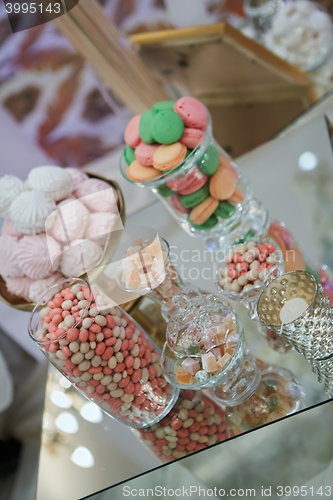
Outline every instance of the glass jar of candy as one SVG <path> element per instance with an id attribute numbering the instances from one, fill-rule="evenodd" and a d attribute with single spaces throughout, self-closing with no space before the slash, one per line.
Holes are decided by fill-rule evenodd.
<path id="1" fill-rule="evenodd" d="M 125 179 L 138 186 L 151 189 L 163 203 L 181 227 L 191 236 L 209 238 L 224 238 L 239 225 L 242 219 L 246 218 L 256 200 L 253 198 L 249 180 L 221 147 L 214 141 L 210 116 L 207 110 L 207 124 L 204 131 L 197 130 L 199 137 L 192 145 L 193 149 L 184 146 L 184 156 L 177 166 L 169 170 L 157 172 L 151 180 L 135 180 L 131 174 L 130 169 L 135 162 L 138 167 L 136 160 L 129 162 L 135 158 L 133 150 L 131 160 L 127 160 L 128 145 L 120 161 L 120 170 Z M 261 205 L 256 211 L 265 211 Z M 140 167 L 148 169 L 154 167 Z M 260 214 L 259 219 L 264 217 Z"/>
<path id="2" fill-rule="evenodd" d="M 226 408 L 226 416 L 227 430 L 230 436 L 235 435 L 251 430 L 300 410 L 304 405 L 304 393 L 292 373 L 275 365 L 268 365 L 257 359 L 255 360 L 260 371 L 260 381 L 254 393 L 242 403 L 232 407 L 230 406 Z M 215 390 L 215 398 L 219 396 L 218 390 Z M 223 393 L 222 396 L 221 401 L 223 401 Z"/>
<path id="3" fill-rule="evenodd" d="M 196 391 L 188 390 L 181 390 L 177 401 L 172 409 L 161 421 L 149 427 L 135 432 L 142 441 L 161 461 L 166 462 L 185 457 L 191 453 L 197 451 L 204 449 L 214 444 L 222 442 L 228 437 L 225 420 L 225 414 L 222 408 L 214 402 L 211 398 L 201 391 Z"/>
<path id="4" fill-rule="evenodd" d="M 164 378 L 160 364 L 161 355 L 158 347 L 134 320 L 119 307 L 110 302 L 110 299 L 93 288 L 83 279 L 74 278 L 62 281 L 48 290 L 38 302 L 31 315 L 28 327 L 30 336 L 38 345 L 49 360 L 72 384 L 84 396 L 101 407 L 103 411 L 133 428 L 143 428 L 154 424 L 167 415 L 177 399 L 179 393 L 178 389 L 171 386 Z"/>
<path id="5" fill-rule="evenodd" d="M 196 287 L 191 284 L 183 282 L 176 268 L 170 261 L 170 247 L 167 241 L 162 238 L 157 238 L 154 240 L 143 240 L 140 238 L 132 242 L 130 246 L 124 251 L 124 255 L 116 270 L 116 281 L 118 286 L 129 293 L 139 293 L 146 296 L 161 306 L 161 313 L 167 323 L 170 317 L 177 308 L 173 300 L 176 295 L 183 294 L 189 297 L 197 296 L 200 292 Z"/>

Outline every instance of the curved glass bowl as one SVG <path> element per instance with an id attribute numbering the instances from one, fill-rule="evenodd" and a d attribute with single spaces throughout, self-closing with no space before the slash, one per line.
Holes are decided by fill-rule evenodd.
<path id="1" fill-rule="evenodd" d="M 166 277 L 166 270 L 169 264 L 170 247 L 167 241 L 162 238 L 157 238 L 155 241 L 160 245 L 161 251 L 159 256 L 163 261 L 163 266 L 153 275 L 150 274 L 151 279 L 149 278 L 147 273 L 145 273 L 145 264 L 142 258 L 141 251 L 140 249 L 129 257 L 127 249 L 124 253 L 123 258 L 116 270 L 116 281 L 119 288 L 129 292 L 135 291 L 144 294 L 154 291 L 158 286 L 162 284 Z M 142 279 L 139 286 L 130 285 L 126 281 L 125 275 L 127 264 L 132 257 L 137 255 L 140 262 L 139 271 L 143 278 L 147 277 L 146 279 Z M 153 242 L 150 240 L 145 240 L 143 243 L 144 248 Z"/>
<path id="2" fill-rule="evenodd" d="M 244 303 L 244 304 L 248 309 L 252 318 L 255 318 L 255 310 L 251 305 L 251 303 L 255 302 L 259 296 L 261 291 L 266 285 L 268 283 L 284 272 L 284 262 L 282 253 L 279 247 L 275 241 L 269 238 L 249 238 L 244 244 L 251 242 L 264 245 L 271 244 L 275 249 L 275 265 L 268 271 L 261 284 L 253 285 L 246 289 L 240 292 L 228 291 L 224 290 L 220 285 L 221 277 L 221 271 L 228 268 L 228 264 L 223 261 L 219 270 L 217 271 L 215 285 L 219 293 L 229 300 L 232 300 Z M 226 256 L 229 253 L 232 247 L 227 248 Z"/>
<path id="3" fill-rule="evenodd" d="M 158 177 L 149 181 L 137 182 L 129 179 L 126 173 L 128 166 L 122 154 L 120 161 L 120 171 L 125 179 L 135 185 L 151 189 L 160 200 L 161 200 L 180 226 L 191 236 L 207 238 L 207 236 L 218 235 L 222 232 L 226 233 L 245 217 L 249 209 L 249 204 L 253 195 L 249 179 L 240 171 L 238 167 L 230 158 L 227 154 L 215 141 L 212 134 L 211 116 L 207 110 L 208 116 L 208 123 L 204 134 L 196 148 L 186 157 L 182 163 L 172 170 L 163 173 Z M 182 213 L 174 207 L 172 200 L 173 196 L 165 197 L 160 195 L 158 189 L 159 187 L 172 181 L 181 183 L 187 176 L 192 174 L 198 168 L 201 159 L 206 150 L 211 144 L 218 150 L 220 154 L 227 158 L 237 173 L 238 177 L 236 188 L 242 192 L 243 200 L 239 203 L 232 203 L 235 209 L 233 215 L 226 219 L 219 217 L 217 225 L 209 229 L 198 228 L 193 226 L 190 221 L 188 213 Z"/>
<path id="4" fill-rule="evenodd" d="M 263 42 L 270 50 L 290 63 L 298 67 L 303 71 L 311 71 L 323 64 L 331 53 L 333 42 L 333 27 L 330 21 L 330 16 L 325 8 L 321 5 L 315 2 L 308 1 L 307 4 L 313 7 L 311 14 L 311 25 L 309 25 L 309 19 L 302 18 L 302 12 L 293 8 L 293 4 L 304 3 L 293 0 L 281 5 L 273 19 L 271 29 L 265 33 Z M 309 40 L 305 40 L 304 37 L 309 32 L 309 28 L 313 30 L 313 39 L 314 41 L 321 37 L 321 43 L 316 47 L 309 45 Z M 323 14 L 326 18 L 326 27 L 327 29 L 330 22 L 330 29 L 328 29 L 324 38 L 323 21 Z M 281 34 L 274 34 L 274 26 Z M 298 17 L 298 21 L 296 23 L 296 17 Z M 298 50 L 295 49 L 297 44 Z M 316 30 L 312 29 L 316 26 Z M 279 38 L 280 42 L 277 45 Z M 295 21 L 291 18 L 294 17 Z"/>
<path id="5" fill-rule="evenodd" d="M 260 372 L 260 381 L 254 393 L 243 403 L 233 407 L 226 407 L 227 421 L 227 429 L 229 436 L 238 434 L 249 431 L 271 422 L 292 414 L 302 409 L 305 404 L 305 397 L 303 389 L 290 371 L 275 365 L 268 365 L 256 359 L 256 363 Z"/>
<path id="6" fill-rule="evenodd" d="M 84 397 L 95 403 L 108 415 L 133 428 L 142 428 L 155 424 L 168 414 L 178 397 L 178 389 L 170 386 L 164 378 L 160 365 L 161 351 L 144 330 L 126 313 L 106 296 L 100 295 L 97 289 L 92 289 L 84 279 L 66 279 L 54 286 L 40 299 L 30 317 L 28 327 L 29 335 L 37 344 L 48 359 Z M 50 323 L 49 318 L 45 319 L 50 312 L 45 309 L 56 294 L 73 285 L 84 286 L 89 292 L 87 303 L 81 310 L 80 317 L 71 327 L 62 326 L 60 330 L 49 337 L 44 325 Z M 98 321 L 85 325 L 83 321 L 99 317 Z M 71 315 L 75 314 L 71 308 Z M 92 330 L 92 326 L 99 327 Z"/>
<path id="7" fill-rule="evenodd" d="M 186 354 L 183 356 L 178 352 L 171 348 L 168 342 L 165 343 L 162 354 L 162 370 L 167 381 L 172 385 L 181 389 L 189 389 L 193 390 L 207 388 L 211 388 L 227 382 L 236 374 L 242 363 L 245 351 L 245 343 L 243 329 L 242 325 L 234 312 L 233 315 L 234 319 L 233 326 L 234 330 L 238 337 L 237 343 L 234 348 L 232 354 L 221 369 L 213 375 L 206 373 L 206 377 L 199 380 L 194 379 L 193 383 L 189 384 L 183 384 L 177 381 L 177 377 L 176 372 L 186 358 L 190 358 L 199 361 L 202 355 L 210 352 L 214 347 L 194 355 Z M 218 310 L 215 309 L 215 313 L 218 314 Z"/>

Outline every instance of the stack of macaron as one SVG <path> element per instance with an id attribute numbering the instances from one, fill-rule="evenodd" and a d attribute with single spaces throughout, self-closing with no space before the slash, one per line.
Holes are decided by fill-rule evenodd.
<path id="1" fill-rule="evenodd" d="M 203 142 L 208 121 L 208 114 L 204 105 L 195 98 L 187 96 L 174 101 L 169 101 L 156 103 L 151 110 L 147 111 L 140 116 L 135 116 L 129 123 L 125 132 L 125 141 L 127 145 L 124 151 L 124 158 L 128 166 L 126 173 L 129 180 L 141 183 L 151 181 L 178 167 L 192 151 Z M 233 216 L 236 210 L 235 205 L 243 201 L 244 195 L 237 187 L 238 175 L 228 158 L 219 152 L 212 141 L 200 157 L 186 163 L 186 172 L 182 172 L 157 187 L 156 192 L 161 196 L 166 199 L 178 216 L 187 217 L 192 228 L 202 230 L 206 230 L 216 226 L 220 222 Z"/>
<path id="2" fill-rule="evenodd" d="M 201 102 L 191 97 L 184 97 L 175 101 L 166 101 L 156 103 L 151 110 L 145 111 L 141 116 L 137 115 L 129 122 L 125 131 L 125 141 L 127 145 L 124 151 L 124 157 L 128 166 L 127 175 L 130 180 L 138 182 L 149 181 L 161 176 L 165 172 L 173 169 L 181 164 L 190 150 L 195 149 L 201 140 L 207 127 L 208 115 L 207 110 Z"/>
<path id="3" fill-rule="evenodd" d="M 107 237 L 119 217 L 117 194 L 109 184 L 96 178 L 89 178 L 86 174 L 75 168 L 64 168 L 53 166 L 34 167 L 30 172 L 25 183 L 13 175 L 6 175 L 0 178 L 0 217 L 4 218 L 1 230 L 0 243 L 0 274 L 5 281 L 8 292 L 29 302 L 36 302 L 45 291 L 63 278 L 78 275 L 99 263 Z"/>

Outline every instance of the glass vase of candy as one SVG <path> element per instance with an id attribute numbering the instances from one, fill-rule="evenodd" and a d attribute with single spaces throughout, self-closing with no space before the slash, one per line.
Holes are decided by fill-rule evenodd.
<path id="1" fill-rule="evenodd" d="M 222 298 L 212 295 L 205 295 L 191 299 L 181 296 L 175 298 L 178 308 L 171 318 L 167 327 L 166 340 L 162 357 L 162 367 L 166 380 L 172 385 L 182 389 L 200 390 L 208 389 L 214 401 L 227 407 L 236 408 L 232 413 L 242 414 L 245 409 L 255 414 L 258 421 L 252 428 L 267 423 L 268 419 L 278 418 L 297 411 L 303 405 L 303 392 L 291 372 L 272 365 L 265 365 L 251 356 L 247 351 L 242 324 L 228 302 Z M 261 391 L 266 379 L 266 370 L 269 375 L 270 384 L 277 389 L 269 393 Z M 265 401 L 272 393 L 277 397 L 278 407 L 274 406 L 271 400 Z M 231 433 L 240 430 L 231 423 L 228 428 Z M 282 395 L 288 399 L 290 405 L 285 404 Z M 261 399 L 262 404 L 258 407 L 257 398 Z M 264 406 L 266 411 L 261 411 Z"/>
<path id="2" fill-rule="evenodd" d="M 178 397 L 179 391 L 165 380 L 160 364 L 161 353 L 158 347 L 136 322 L 119 307 L 114 305 L 107 296 L 99 294 L 98 290 L 90 287 L 87 281 L 77 278 L 63 280 L 46 292 L 36 305 L 30 317 L 28 328 L 30 336 L 37 344 L 48 359 L 71 383 L 82 395 L 98 405 L 107 414 L 133 428 L 143 428 L 154 424 L 168 414 Z"/>
<path id="3" fill-rule="evenodd" d="M 164 204 L 180 226 L 191 236 L 204 238 L 209 249 L 217 250 L 230 233 L 236 230 L 243 220 L 254 217 L 258 232 L 267 219 L 267 210 L 253 197 L 249 180 L 221 147 L 214 140 L 210 115 L 207 110 L 198 100 L 191 97 L 184 97 L 174 102 L 156 103 L 153 109 L 133 118 L 128 125 L 125 134 L 126 147 L 120 162 L 120 169 L 124 178 L 138 186 L 151 189 Z"/>
<path id="4" fill-rule="evenodd" d="M 227 432 L 225 412 L 209 395 L 200 390 L 196 391 L 188 389 L 180 391 L 179 397 L 174 406 L 166 416 L 156 424 L 136 432 L 140 440 L 163 462 L 169 462 L 178 458 L 182 458 L 192 453 L 206 448 L 214 444 L 222 442 L 229 437 Z"/>
<path id="5" fill-rule="evenodd" d="M 284 261 L 282 253 L 279 246 L 274 240 L 267 238 L 249 238 L 244 244 L 240 244 L 229 247 L 217 272 L 215 285 L 219 293 L 228 299 L 243 303 L 247 309 L 251 318 L 256 324 L 257 329 L 263 334 L 271 348 L 278 352 L 283 353 L 290 351 L 292 348 L 281 338 L 264 328 L 258 317 L 257 313 L 256 304 L 259 296 L 264 286 L 279 275 L 283 274 L 284 270 Z"/>
<path id="6" fill-rule="evenodd" d="M 129 292 L 135 292 L 146 296 L 161 306 L 161 314 L 167 323 L 171 315 L 175 312 L 177 308 L 174 302 L 174 296 L 181 294 L 191 297 L 199 295 L 200 291 L 192 284 L 185 284 L 182 280 L 174 265 L 170 261 L 170 248 L 168 242 L 163 239 L 148 240 L 136 239 L 126 250 L 116 272 L 116 278 L 117 284 L 120 288 Z"/>

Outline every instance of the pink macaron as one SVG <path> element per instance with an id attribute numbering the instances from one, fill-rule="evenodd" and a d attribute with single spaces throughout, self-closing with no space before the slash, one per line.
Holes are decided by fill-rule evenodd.
<path id="1" fill-rule="evenodd" d="M 180 140 L 181 143 L 187 146 L 187 148 L 191 149 L 195 149 L 199 143 L 202 138 L 204 134 L 203 130 L 192 128 L 185 128 L 183 135 Z"/>
<path id="2" fill-rule="evenodd" d="M 196 168 L 181 176 L 178 176 L 173 179 L 169 180 L 166 184 L 169 188 L 176 192 L 184 190 L 187 187 L 194 181 L 197 176 L 199 169 L 197 166 Z"/>
<path id="3" fill-rule="evenodd" d="M 204 130 L 206 129 L 208 118 L 208 114 L 206 109 L 204 105 L 198 100 L 190 96 L 186 96 L 181 98 L 176 101 L 174 106 L 174 110 L 182 119 L 186 127 Z"/>
<path id="4" fill-rule="evenodd" d="M 173 207 L 177 212 L 184 214 L 189 213 L 190 209 L 186 208 L 181 204 L 179 196 L 177 194 L 170 196 L 170 200 Z"/>
<path id="5" fill-rule="evenodd" d="M 136 148 L 139 144 L 141 140 L 140 138 L 139 131 L 139 124 L 141 116 L 142 115 L 136 115 L 131 119 L 126 128 L 124 136 L 125 141 L 127 145 L 133 148 Z"/>
<path id="6" fill-rule="evenodd" d="M 204 186 L 208 179 L 208 176 L 204 174 L 198 169 L 197 171 L 196 169 L 196 176 L 193 180 L 188 186 L 181 190 L 178 190 L 178 194 L 183 195 L 188 195 L 193 193 L 200 189 L 200 188 Z"/>
<path id="7" fill-rule="evenodd" d="M 137 160 L 141 165 L 146 166 L 152 166 L 153 164 L 153 157 L 155 152 L 158 148 L 161 145 L 157 144 L 150 145 L 141 141 L 137 147 L 135 149 L 135 156 Z"/>

